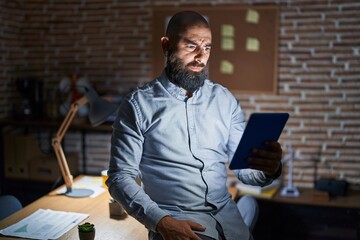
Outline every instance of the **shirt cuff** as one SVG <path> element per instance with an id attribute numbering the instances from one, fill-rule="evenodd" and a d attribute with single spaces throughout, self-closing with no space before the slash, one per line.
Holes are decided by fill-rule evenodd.
<path id="1" fill-rule="evenodd" d="M 277 171 L 274 175 L 269 175 L 265 173 L 265 177 L 269 179 L 273 179 L 274 180 L 278 178 L 278 176 L 279 178 L 282 172 L 282 164 L 281 162 Z"/>
<path id="2" fill-rule="evenodd" d="M 152 221 L 147 224 L 146 224 L 152 231 L 157 232 L 156 229 L 157 225 L 163 217 L 170 215 L 168 213 L 160 209 L 159 209 L 152 211 L 150 218 L 151 220 Z"/>

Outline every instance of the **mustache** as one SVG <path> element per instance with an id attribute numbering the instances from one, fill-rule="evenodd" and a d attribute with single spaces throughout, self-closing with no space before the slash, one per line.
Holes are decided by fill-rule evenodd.
<path id="1" fill-rule="evenodd" d="M 207 66 L 203 63 L 199 63 L 195 61 L 192 61 L 194 62 L 190 62 L 190 63 L 186 65 L 189 66 L 200 67 L 204 67 Z"/>

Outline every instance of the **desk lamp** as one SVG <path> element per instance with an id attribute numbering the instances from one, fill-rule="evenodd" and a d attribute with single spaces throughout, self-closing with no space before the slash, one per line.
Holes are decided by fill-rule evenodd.
<path id="1" fill-rule="evenodd" d="M 55 137 L 52 138 L 52 143 L 61 172 L 63 178 L 65 183 L 66 189 L 65 195 L 71 197 L 75 197 L 77 198 L 90 196 L 93 192 L 93 190 L 88 189 L 72 188 L 73 182 L 73 177 L 70 172 L 61 144 L 61 142 L 71 123 L 80 107 L 89 102 L 89 120 L 92 126 L 97 126 L 104 122 L 113 112 L 115 112 L 116 107 L 112 104 L 106 101 L 99 97 L 95 90 L 88 86 L 84 87 L 84 96 L 71 104 L 70 109 L 57 132 Z"/>

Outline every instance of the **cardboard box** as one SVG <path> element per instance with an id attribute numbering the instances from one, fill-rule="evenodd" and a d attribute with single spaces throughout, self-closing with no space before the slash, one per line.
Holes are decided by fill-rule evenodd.
<path id="1" fill-rule="evenodd" d="M 29 175 L 29 160 L 36 156 L 40 155 L 41 151 L 39 146 L 35 138 L 30 134 L 23 134 L 11 131 L 4 133 L 4 174 L 6 178 L 23 179 L 28 179 Z"/>
<path id="2" fill-rule="evenodd" d="M 39 181 L 54 181 L 61 177 L 60 167 L 56 158 L 55 155 L 46 155 L 42 154 L 34 158 L 30 161 L 29 172 L 29 179 Z M 66 160 L 69 166 L 70 172 L 73 176 L 78 174 L 78 162 L 79 160 L 78 153 L 65 153 Z"/>
<path id="3" fill-rule="evenodd" d="M 13 179 L 29 180 L 50 181 L 55 181 L 61 175 L 59 166 L 56 158 L 54 154 L 47 155 L 42 152 L 36 138 L 31 134 L 24 134 L 14 131 L 9 131 L 4 134 L 4 174 L 6 178 Z M 78 153 L 65 153 L 66 158 L 72 175 L 78 174 L 78 162 L 79 160 Z"/>

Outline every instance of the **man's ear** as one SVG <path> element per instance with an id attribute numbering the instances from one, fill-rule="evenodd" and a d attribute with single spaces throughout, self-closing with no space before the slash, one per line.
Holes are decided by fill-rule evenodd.
<path id="1" fill-rule="evenodd" d="M 169 48 L 170 42 L 168 37 L 165 36 L 161 38 L 161 44 L 163 51 L 163 52 L 166 56 Z"/>

